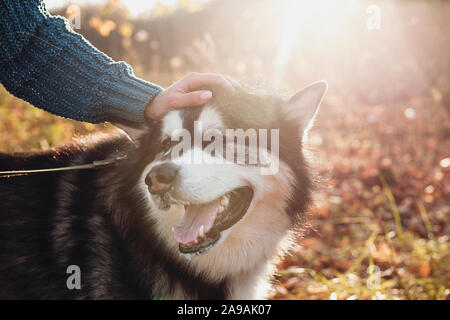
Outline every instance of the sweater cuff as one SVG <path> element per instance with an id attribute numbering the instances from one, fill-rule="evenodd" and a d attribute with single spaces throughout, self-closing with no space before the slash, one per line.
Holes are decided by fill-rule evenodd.
<path id="1" fill-rule="evenodd" d="M 149 102 L 164 89 L 159 86 L 135 77 L 130 67 L 121 61 L 119 64 L 123 64 L 125 70 L 119 74 L 105 79 L 99 83 L 98 92 L 101 94 L 100 103 L 103 114 L 103 121 L 118 121 L 123 120 L 127 122 L 140 123 L 145 122 L 144 111 Z"/>

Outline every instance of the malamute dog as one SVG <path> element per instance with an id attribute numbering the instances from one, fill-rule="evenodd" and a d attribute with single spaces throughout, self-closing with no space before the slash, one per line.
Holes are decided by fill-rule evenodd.
<path id="1" fill-rule="evenodd" d="M 326 90 L 325 82 L 317 82 L 305 88 L 291 98 L 253 94 L 243 88 L 229 89 L 213 88 L 214 99 L 201 108 L 186 108 L 169 112 L 162 120 L 141 128 L 122 127 L 126 132 L 88 137 L 71 145 L 45 152 L 26 154 L 0 154 L 0 171 L 52 168 L 70 168 L 66 171 L 17 175 L 0 177 L 0 299 L 245 299 L 264 298 L 269 290 L 268 280 L 273 271 L 270 262 L 299 224 L 310 201 L 312 179 L 302 149 L 302 139 L 311 124 Z M 225 156 L 240 147 L 246 156 L 251 157 L 250 136 L 238 141 L 225 139 L 229 129 L 239 136 L 251 129 L 258 133 L 257 151 L 266 155 L 265 162 L 252 163 L 246 158 L 243 163 Z M 200 143 L 184 143 L 180 152 L 173 153 L 181 144 L 173 139 L 176 132 L 202 138 Z M 83 170 L 73 167 L 109 159 L 117 159 L 116 164 Z M 212 142 L 222 143 L 224 152 L 205 153 Z M 218 162 L 191 161 L 196 154 Z M 271 174 L 261 171 L 270 167 L 275 169 Z M 207 130 L 215 134 L 213 139 L 206 137 Z"/>

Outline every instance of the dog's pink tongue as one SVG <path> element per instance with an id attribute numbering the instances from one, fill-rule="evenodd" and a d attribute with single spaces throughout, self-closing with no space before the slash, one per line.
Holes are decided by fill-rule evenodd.
<path id="1" fill-rule="evenodd" d="M 189 205 L 186 209 L 185 214 L 182 221 L 180 225 L 174 229 L 174 236 L 176 241 L 181 244 L 186 245 L 194 243 L 198 236 L 202 225 L 204 226 L 204 233 L 206 234 L 212 227 L 217 215 L 220 204 L 220 200 L 217 200 L 210 203 L 201 205 Z"/>

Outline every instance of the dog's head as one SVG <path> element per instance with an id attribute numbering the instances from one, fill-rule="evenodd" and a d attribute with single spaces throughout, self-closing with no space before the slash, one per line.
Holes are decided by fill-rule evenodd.
<path id="1" fill-rule="evenodd" d="M 269 258 L 288 229 L 298 222 L 310 199 L 310 177 L 302 150 L 302 140 L 311 125 L 327 87 L 325 82 L 317 82 L 305 88 L 289 99 L 253 94 L 239 87 L 234 92 L 221 88 L 211 88 L 215 97 L 203 107 L 182 109 L 169 112 L 151 132 L 128 131 L 141 150 L 152 150 L 138 182 L 152 207 L 152 216 L 156 219 L 161 237 L 182 254 L 196 254 L 194 260 L 207 256 L 228 260 L 229 269 L 245 262 L 250 251 L 259 258 Z"/>

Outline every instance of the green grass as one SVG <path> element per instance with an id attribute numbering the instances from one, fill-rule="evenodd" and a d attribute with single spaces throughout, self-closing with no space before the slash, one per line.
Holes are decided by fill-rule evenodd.
<path id="1" fill-rule="evenodd" d="M 331 248 L 329 253 L 322 253 L 316 247 L 299 249 L 288 261 L 299 259 L 303 261 L 302 268 L 291 266 L 279 271 L 278 278 L 282 284 L 278 286 L 274 298 L 293 299 L 426 299 L 448 299 L 450 292 L 448 285 L 448 277 L 450 270 L 450 249 L 449 240 L 446 236 L 431 240 L 422 239 L 409 232 L 405 232 L 402 237 L 394 236 L 390 238 L 374 233 L 365 241 L 365 245 L 345 249 L 339 248 Z M 344 261 L 353 255 L 354 260 L 350 267 L 345 271 L 340 267 L 324 267 L 324 272 L 315 265 L 314 259 L 320 259 L 323 254 L 330 254 L 329 260 Z M 379 264 L 383 267 L 375 267 Z"/>

